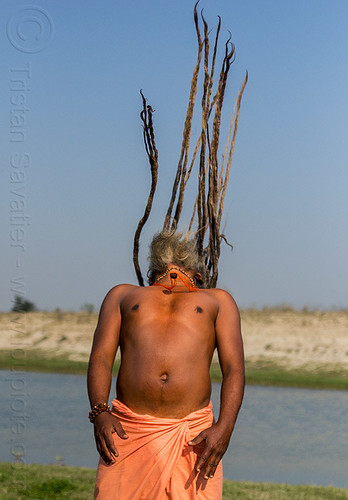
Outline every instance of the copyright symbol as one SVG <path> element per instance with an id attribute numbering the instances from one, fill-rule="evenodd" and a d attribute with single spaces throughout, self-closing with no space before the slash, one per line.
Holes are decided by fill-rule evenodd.
<path id="1" fill-rule="evenodd" d="M 53 23 L 48 13 L 43 9 L 36 7 L 26 7 L 16 12 L 9 20 L 7 24 L 7 35 L 10 42 L 17 50 L 27 53 L 36 53 L 45 49 L 50 42 L 53 35 Z"/>

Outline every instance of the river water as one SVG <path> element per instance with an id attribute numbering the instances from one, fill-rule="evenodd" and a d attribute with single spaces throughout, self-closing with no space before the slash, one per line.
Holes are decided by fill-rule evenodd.
<path id="1" fill-rule="evenodd" d="M 335 391 L 247 386 L 243 404 L 229 448 L 224 457 L 224 477 L 229 479 L 296 484 L 332 485 L 348 489 L 348 391 Z M 63 460 L 66 465 L 96 467 L 98 456 L 94 445 L 93 428 L 88 419 L 89 407 L 85 376 L 0 371 L 1 393 L 0 419 L 2 423 L 0 431 L 1 442 L 0 461 L 13 461 L 16 456 L 28 463 L 48 464 Z M 213 384 L 212 399 L 216 415 L 219 407 L 219 384 Z"/>

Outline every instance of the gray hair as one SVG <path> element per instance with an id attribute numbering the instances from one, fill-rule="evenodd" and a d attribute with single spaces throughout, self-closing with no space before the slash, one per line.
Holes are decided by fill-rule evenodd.
<path id="1" fill-rule="evenodd" d="M 150 244 L 149 251 L 149 270 L 147 274 L 150 285 L 155 281 L 157 275 L 165 272 L 169 264 L 174 264 L 188 271 L 192 271 L 194 274 L 201 273 L 204 277 L 203 265 L 196 249 L 196 242 L 189 232 L 177 232 L 175 230 L 164 230 L 155 234 Z M 193 278 L 198 286 L 204 286 L 203 281 Z"/>

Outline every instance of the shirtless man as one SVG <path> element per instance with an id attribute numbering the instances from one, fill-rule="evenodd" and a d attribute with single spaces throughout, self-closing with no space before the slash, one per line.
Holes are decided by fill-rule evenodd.
<path id="1" fill-rule="evenodd" d="M 167 250 L 171 246 L 171 252 L 165 251 L 160 265 L 154 265 L 150 255 L 150 286 L 142 287 L 124 284 L 113 287 L 106 296 L 102 305 L 92 347 L 88 373 L 88 392 L 92 408 L 108 401 L 110 391 L 112 368 L 118 346 L 121 350 L 121 363 L 117 379 L 117 400 L 138 415 L 148 415 L 161 419 L 182 419 L 193 412 L 205 408 L 210 403 L 211 387 L 209 370 L 215 346 L 217 348 L 223 379 L 221 387 L 219 419 L 188 440 L 187 444 L 193 454 L 197 448 L 195 459 L 196 476 L 205 482 L 212 481 L 220 461 L 228 446 L 242 400 L 244 388 L 244 365 L 239 312 L 231 295 L 223 290 L 198 288 L 196 283 L 201 283 L 201 264 L 193 261 L 198 258 L 191 250 L 184 258 L 176 256 L 177 241 L 167 237 Z M 95 416 L 94 425 L 96 443 L 104 468 L 117 466 L 117 462 L 122 459 L 122 451 L 117 449 L 130 437 L 115 414 L 104 411 Z M 126 498 L 126 496 L 108 496 L 102 494 L 97 498 Z M 156 240 L 151 247 L 152 255 L 156 252 Z M 151 500 L 157 500 L 158 496 L 151 497 L 139 496 Z M 185 498 L 183 485 L 183 493 L 178 498 Z M 157 247 L 163 251 L 163 244 Z M 169 495 L 164 498 L 177 498 Z M 187 242 L 189 251 L 191 242 Z"/>

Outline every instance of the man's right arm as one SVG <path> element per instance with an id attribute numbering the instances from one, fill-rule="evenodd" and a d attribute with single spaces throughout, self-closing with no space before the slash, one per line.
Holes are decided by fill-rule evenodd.
<path id="1" fill-rule="evenodd" d="M 126 285 L 120 285 L 110 290 L 106 296 L 101 307 L 97 325 L 94 336 L 92 349 L 89 362 L 87 381 L 88 393 L 91 407 L 108 402 L 112 378 L 112 368 L 119 342 L 121 321 L 120 302 L 125 290 Z M 99 453 L 105 462 L 109 464 L 115 462 L 115 458 L 118 454 L 115 447 L 112 434 L 116 432 L 120 438 L 126 439 L 127 437 L 120 423 L 116 417 L 107 412 L 104 412 L 97 415 L 94 422 L 94 431 L 97 448 Z"/>

